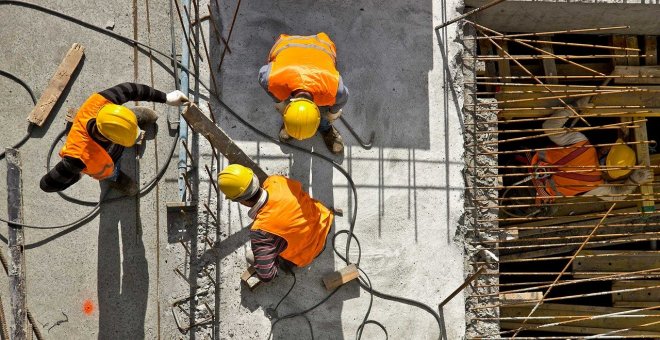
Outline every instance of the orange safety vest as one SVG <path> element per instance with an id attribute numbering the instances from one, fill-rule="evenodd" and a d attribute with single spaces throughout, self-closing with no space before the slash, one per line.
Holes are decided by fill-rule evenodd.
<path id="1" fill-rule="evenodd" d="M 336 68 L 336 50 L 335 45 L 325 33 L 321 32 L 316 35 L 308 36 L 292 36 L 281 34 L 269 54 L 269 61 L 271 65 L 268 83 L 268 91 L 279 100 L 283 101 L 290 97 L 295 90 L 302 90 L 312 93 L 314 103 L 320 106 L 330 106 L 335 104 L 339 81 L 339 73 Z"/>
<path id="2" fill-rule="evenodd" d="M 89 120 L 96 117 L 99 111 L 104 105 L 113 103 L 100 94 L 96 93 L 87 99 L 78 111 L 76 115 L 65 143 L 59 153 L 61 157 L 71 157 L 79 159 L 86 165 L 82 172 L 98 180 L 104 179 L 112 175 L 114 170 L 114 162 L 106 150 L 92 139 L 87 130 L 87 124 Z"/>
<path id="3" fill-rule="evenodd" d="M 575 196 L 593 189 L 598 185 L 603 183 L 600 170 L 590 170 L 584 166 L 593 166 L 595 169 L 599 164 L 596 149 L 585 140 L 574 144 L 564 149 L 552 150 L 548 150 L 537 152 L 531 160 L 531 164 L 537 166 L 536 171 L 542 171 L 553 172 L 553 174 L 540 183 L 544 183 L 544 188 L 536 188 L 543 189 L 551 196 Z M 554 165 L 551 167 L 543 168 L 547 165 Z"/>
<path id="4" fill-rule="evenodd" d="M 268 199 L 259 211 L 252 225 L 251 230 L 261 230 L 281 237 L 287 241 L 287 246 L 280 256 L 300 267 L 310 264 L 317 255 L 323 250 L 327 236 L 333 221 L 333 215 L 331 211 L 318 201 L 313 199 L 303 190 L 300 182 L 276 175 L 267 178 L 262 185 L 268 194 Z"/>

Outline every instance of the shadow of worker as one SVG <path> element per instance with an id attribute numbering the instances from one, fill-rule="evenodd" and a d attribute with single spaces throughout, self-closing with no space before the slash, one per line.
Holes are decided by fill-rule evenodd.
<path id="1" fill-rule="evenodd" d="M 144 245 L 142 241 L 141 222 L 139 218 L 135 197 L 131 197 L 101 205 L 98 242 L 98 268 L 97 277 L 99 309 L 99 339 L 145 339 L 144 326 L 147 304 L 149 281 L 147 264 Z M 128 174 L 135 173 L 135 149 L 124 150 L 121 163 L 122 171 Z M 117 192 L 110 192 L 108 197 L 117 197 Z M 103 183 L 102 190 L 108 190 L 107 184 Z M 135 179 L 138 184 L 140 179 Z"/>
<path id="2" fill-rule="evenodd" d="M 295 337 L 307 338 L 312 333 L 315 338 L 328 339 L 344 339 L 341 316 L 343 301 L 359 296 L 359 286 L 348 284 L 328 300 L 303 317 L 284 319 L 278 322 L 272 330 L 273 339 L 291 339 Z M 307 267 L 294 269 L 297 280 L 296 285 L 278 309 L 277 314 L 280 317 L 308 309 L 325 298 L 328 294 L 322 283 L 323 276 L 336 270 L 334 253 L 332 249 L 332 238 L 335 232 L 335 223 L 333 223 L 326 240 L 326 247 L 318 257 Z M 333 207 L 334 203 L 333 184 L 333 167 L 328 162 L 309 154 L 283 147 L 284 152 L 290 151 L 292 158 L 292 162 L 290 170 L 290 178 L 300 181 L 304 190 L 327 207 Z M 313 150 L 317 150 L 324 155 L 329 155 L 326 147 L 320 139 L 309 141 Z M 342 156 L 331 156 L 338 164 L 343 161 Z M 335 216 L 335 221 L 343 217 Z"/>

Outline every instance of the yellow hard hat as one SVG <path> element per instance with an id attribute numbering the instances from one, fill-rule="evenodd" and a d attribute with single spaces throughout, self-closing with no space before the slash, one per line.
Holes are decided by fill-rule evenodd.
<path id="1" fill-rule="evenodd" d="M 135 114 L 129 109 L 121 105 L 111 104 L 107 104 L 100 109 L 96 119 L 96 124 L 99 131 L 103 136 L 112 142 L 126 147 L 130 147 L 134 145 L 138 137 L 140 132 Z"/>
<path id="2" fill-rule="evenodd" d="M 312 137 L 316 132 L 320 123 L 320 112 L 318 106 L 311 100 L 304 98 L 293 98 L 284 110 L 283 119 L 286 132 L 292 137 L 299 140 L 303 140 Z"/>
<path id="3" fill-rule="evenodd" d="M 221 171 L 218 175 L 218 185 L 227 198 L 236 201 L 241 201 L 249 198 L 256 193 L 259 188 L 258 180 L 250 168 L 237 164 L 230 164 Z"/>
<path id="4" fill-rule="evenodd" d="M 612 147 L 609 152 L 606 159 L 606 164 L 608 168 L 613 167 L 630 167 L 636 165 L 636 156 L 634 151 L 628 146 L 624 144 L 620 144 Z M 612 179 L 618 179 L 627 176 L 633 169 L 612 169 L 607 171 L 608 176 Z M 621 138 L 617 139 L 617 143 L 625 143 Z"/>

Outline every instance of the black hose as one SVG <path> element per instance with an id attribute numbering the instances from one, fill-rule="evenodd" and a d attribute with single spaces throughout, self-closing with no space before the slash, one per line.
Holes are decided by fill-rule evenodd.
<path id="1" fill-rule="evenodd" d="M 135 44 L 158 54 L 170 60 L 197 79 L 200 85 L 209 92 L 211 96 L 217 100 L 224 109 L 245 126 L 256 134 L 277 145 L 283 145 L 319 158 L 329 163 L 345 177 L 351 189 L 355 201 L 352 218 L 349 223 L 349 229 L 337 232 L 333 237 L 333 250 L 346 264 L 350 264 L 349 253 L 351 241 L 354 237 L 359 248 L 359 242 L 353 233 L 356 221 L 358 202 L 358 197 L 356 187 L 349 173 L 331 158 L 322 154 L 294 145 L 281 142 L 255 127 L 239 115 L 230 107 L 194 73 L 190 71 L 179 62 L 168 55 L 145 44 L 123 36 L 73 17 L 52 10 L 41 6 L 21 1 L 5 0 L 0 0 L 0 4 L 11 4 L 26 7 L 44 12 L 70 21 L 82 26 L 110 36 L 128 44 Z M 376 321 L 368 320 L 373 300 L 373 295 L 386 299 L 418 307 L 432 314 L 436 320 L 442 334 L 442 323 L 440 318 L 433 308 L 419 302 L 379 292 L 372 288 L 370 279 L 363 270 L 359 269 L 367 281 L 360 280 L 360 286 L 370 293 L 371 301 L 364 320 L 358 328 L 357 339 L 361 336 L 363 328 L 368 324 L 375 324 L 387 333 L 384 326 Z M 306 310 L 279 318 L 270 326 L 274 327 L 281 320 L 304 315 L 330 299 L 341 287 L 339 287 L 329 294 L 319 302 Z M 340 255 L 334 244 L 334 240 L 336 236 L 344 233 L 348 233 L 345 256 Z M 17 225 L 21 225 L 1 219 L 0 221 Z M 123 198 L 119 197 L 106 202 Z M 53 228 L 40 228 L 44 229 L 55 229 Z M 36 227 L 23 225 L 27 227 Z"/>
<path id="2" fill-rule="evenodd" d="M 37 105 L 37 100 L 33 91 L 26 82 L 14 75 L 6 71 L 0 70 L 0 75 L 4 76 L 14 81 L 23 87 L 28 93 L 33 103 L 33 105 Z M 11 148 L 16 149 L 21 147 L 31 136 L 34 126 L 34 124 L 30 123 L 27 128 L 26 135 L 18 142 L 14 144 Z M 5 158 L 5 150 L 0 151 L 0 160 Z"/>

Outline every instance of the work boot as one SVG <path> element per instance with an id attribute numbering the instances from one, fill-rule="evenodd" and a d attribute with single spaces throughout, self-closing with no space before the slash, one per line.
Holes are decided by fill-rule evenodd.
<path id="1" fill-rule="evenodd" d="M 330 152 L 334 154 L 339 154 L 343 153 L 344 147 L 343 140 L 337 129 L 332 125 L 331 128 L 324 132 L 320 132 L 326 145 Z"/>
<path id="2" fill-rule="evenodd" d="M 284 124 L 282 124 L 279 134 L 279 140 L 282 142 L 288 142 L 290 141 L 292 137 L 288 134 L 285 128 Z"/>
<path id="3" fill-rule="evenodd" d="M 138 194 L 139 190 L 136 183 L 127 175 L 124 172 L 120 171 L 115 181 L 109 180 L 109 187 L 118 191 L 127 196 L 134 196 Z"/>
<path id="4" fill-rule="evenodd" d="M 142 106 L 137 106 L 132 109 L 137 118 L 138 126 L 143 129 L 147 126 L 156 122 L 158 118 L 157 112 L 150 108 Z"/>

